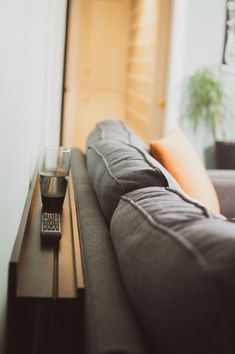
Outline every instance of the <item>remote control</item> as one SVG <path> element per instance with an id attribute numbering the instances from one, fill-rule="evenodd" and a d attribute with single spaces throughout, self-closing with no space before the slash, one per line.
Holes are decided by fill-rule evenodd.
<path id="1" fill-rule="evenodd" d="M 61 236 L 61 229 L 60 214 L 58 213 L 51 213 L 43 212 L 41 215 L 41 239 L 46 242 L 56 242 L 60 240 Z"/>

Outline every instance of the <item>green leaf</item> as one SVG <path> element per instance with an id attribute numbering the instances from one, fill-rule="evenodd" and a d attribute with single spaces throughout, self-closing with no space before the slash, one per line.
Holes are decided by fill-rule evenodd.
<path id="1" fill-rule="evenodd" d="M 222 83 L 209 68 L 205 68 L 198 71 L 190 78 L 188 85 L 188 90 L 189 102 L 187 106 L 187 114 L 193 125 L 193 129 L 196 130 L 198 126 L 200 121 L 204 121 L 208 126 L 211 131 L 214 140 L 216 140 L 218 128 L 219 125 L 224 133 L 224 123 L 225 115 L 221 113 L 225 111 L 223 108 L 224 102 L 224 95 L 222 85 Z"/>

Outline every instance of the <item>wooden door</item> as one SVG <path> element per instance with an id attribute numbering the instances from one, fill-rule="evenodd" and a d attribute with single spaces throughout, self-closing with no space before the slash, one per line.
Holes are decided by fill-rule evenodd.
<path id="1" fill-rule="evenodd" d="M 114 118 L 124 119 L 125 109 L 126 71 L 128 30 L 129 12 L 130 0 L 71 0 L 69 15 L 68 42 L 67 51 L 64 104 L 62 143 L 65 145 L 77 146 L 84 149 L 86 137 L 97 122 L 106 119 L 116 117 Z"/>

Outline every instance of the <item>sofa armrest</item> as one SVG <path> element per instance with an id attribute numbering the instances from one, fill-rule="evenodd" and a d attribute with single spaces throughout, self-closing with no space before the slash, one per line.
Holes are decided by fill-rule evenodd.
<path id="1" fill-rule="evenodd" d="M 207 170 L 209 176 L 214 186 L 217 193 L 220 205 L 221 210 L 221 214 L 229 218 L 235 217 L 235 170 Z"/>
<path id="2" fill-rule="evenodd" d="M 141 354 L 148 353 L 145 342 L 144 334 L 126 292 L 119 268 L 115 252 L 112 243 L 108 226 L 101 211 L 87 172 L 85 156 L 79 149 L 73 149 L 71 169 L 74 185 L 79 230 L 85 282 L 84 300 L 85 334 L 86 348 L 85 352 L 91 354 L 107 354 L 116 353 Z"/>

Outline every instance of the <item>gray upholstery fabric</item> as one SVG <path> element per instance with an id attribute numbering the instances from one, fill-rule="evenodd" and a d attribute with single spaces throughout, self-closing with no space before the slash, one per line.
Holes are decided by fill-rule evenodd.
<path id="1" fill-rule="evenodd" d="M 235 350 L 235 225 L 225 220 L 222 216 L 212 213 L 200 205 L 194 204 L 183 195 L 164 188 L 152 187 L 134 191 L 122 197 L 111 221 L 111 235 L 116 251 L 123 278 L 130 298 L 148 336 L 154 353 L 165 354 L 233 354 Z"/>
<path id="2" fill-rule="evenodd" d="M 214 185 L 219 201 L 221 212 L 224 215 L 229 218 L 234 218 L 235 216 L 235 170 L 207 170 L 208 174 L 211 180 Z"/>
<path id="3" fill-rule="evenodd" d="M 89 135 L 87 139 L 87 147 L 95 144 L 103 140 L 108 140 L 112 141 L 121 142 L 127 144 L 133 145 L 142 149 L 147 150 L 146 145 L 141 138 L 132 131 L 129 127 L 119 120 L 106 120 L 96 125 L 96 126 Z"/>
<path id="4" fill-rule="evenodd" d="M 141 149 L 133 145 L 129 145 L 121 142 L 108 140 L 102 140 L 92 145 L 88 144 L 87 159 L 88 172 L 100 203 L 101 208 L 108 222 L 109 222 L 116 207 L 122 195 L 130 191 L 144 187 L 153 186 L 170 186 L 170 187 L 181 191 L 181 189 L 177 183 L 173 178 L 163 167 L 160 163 L 150 156 L 148 152 Z"/>
<path id="5" fill-rule="evenodd" d="M 88 177 L 84 155 L 78 150 L 73 150 L 72 161 L 72 174 L 74 183 L 80 236 L 81 248 L 83 259 L 83 267 L 85 279 L 85 288 L 84 292 L 85 302 L 85 320 L 86 324 L 85 329 L 87 350 L 86 353 L 91 354 L 106 354 L 117 353 L 140 354 L 147 353 L 144 342 L 143 335 L 140 329 L 136 316 L 128 299 L 121 277 L 113 247 L 110 237 L 109 229 L 99 208 L 98 202 Z"/>

